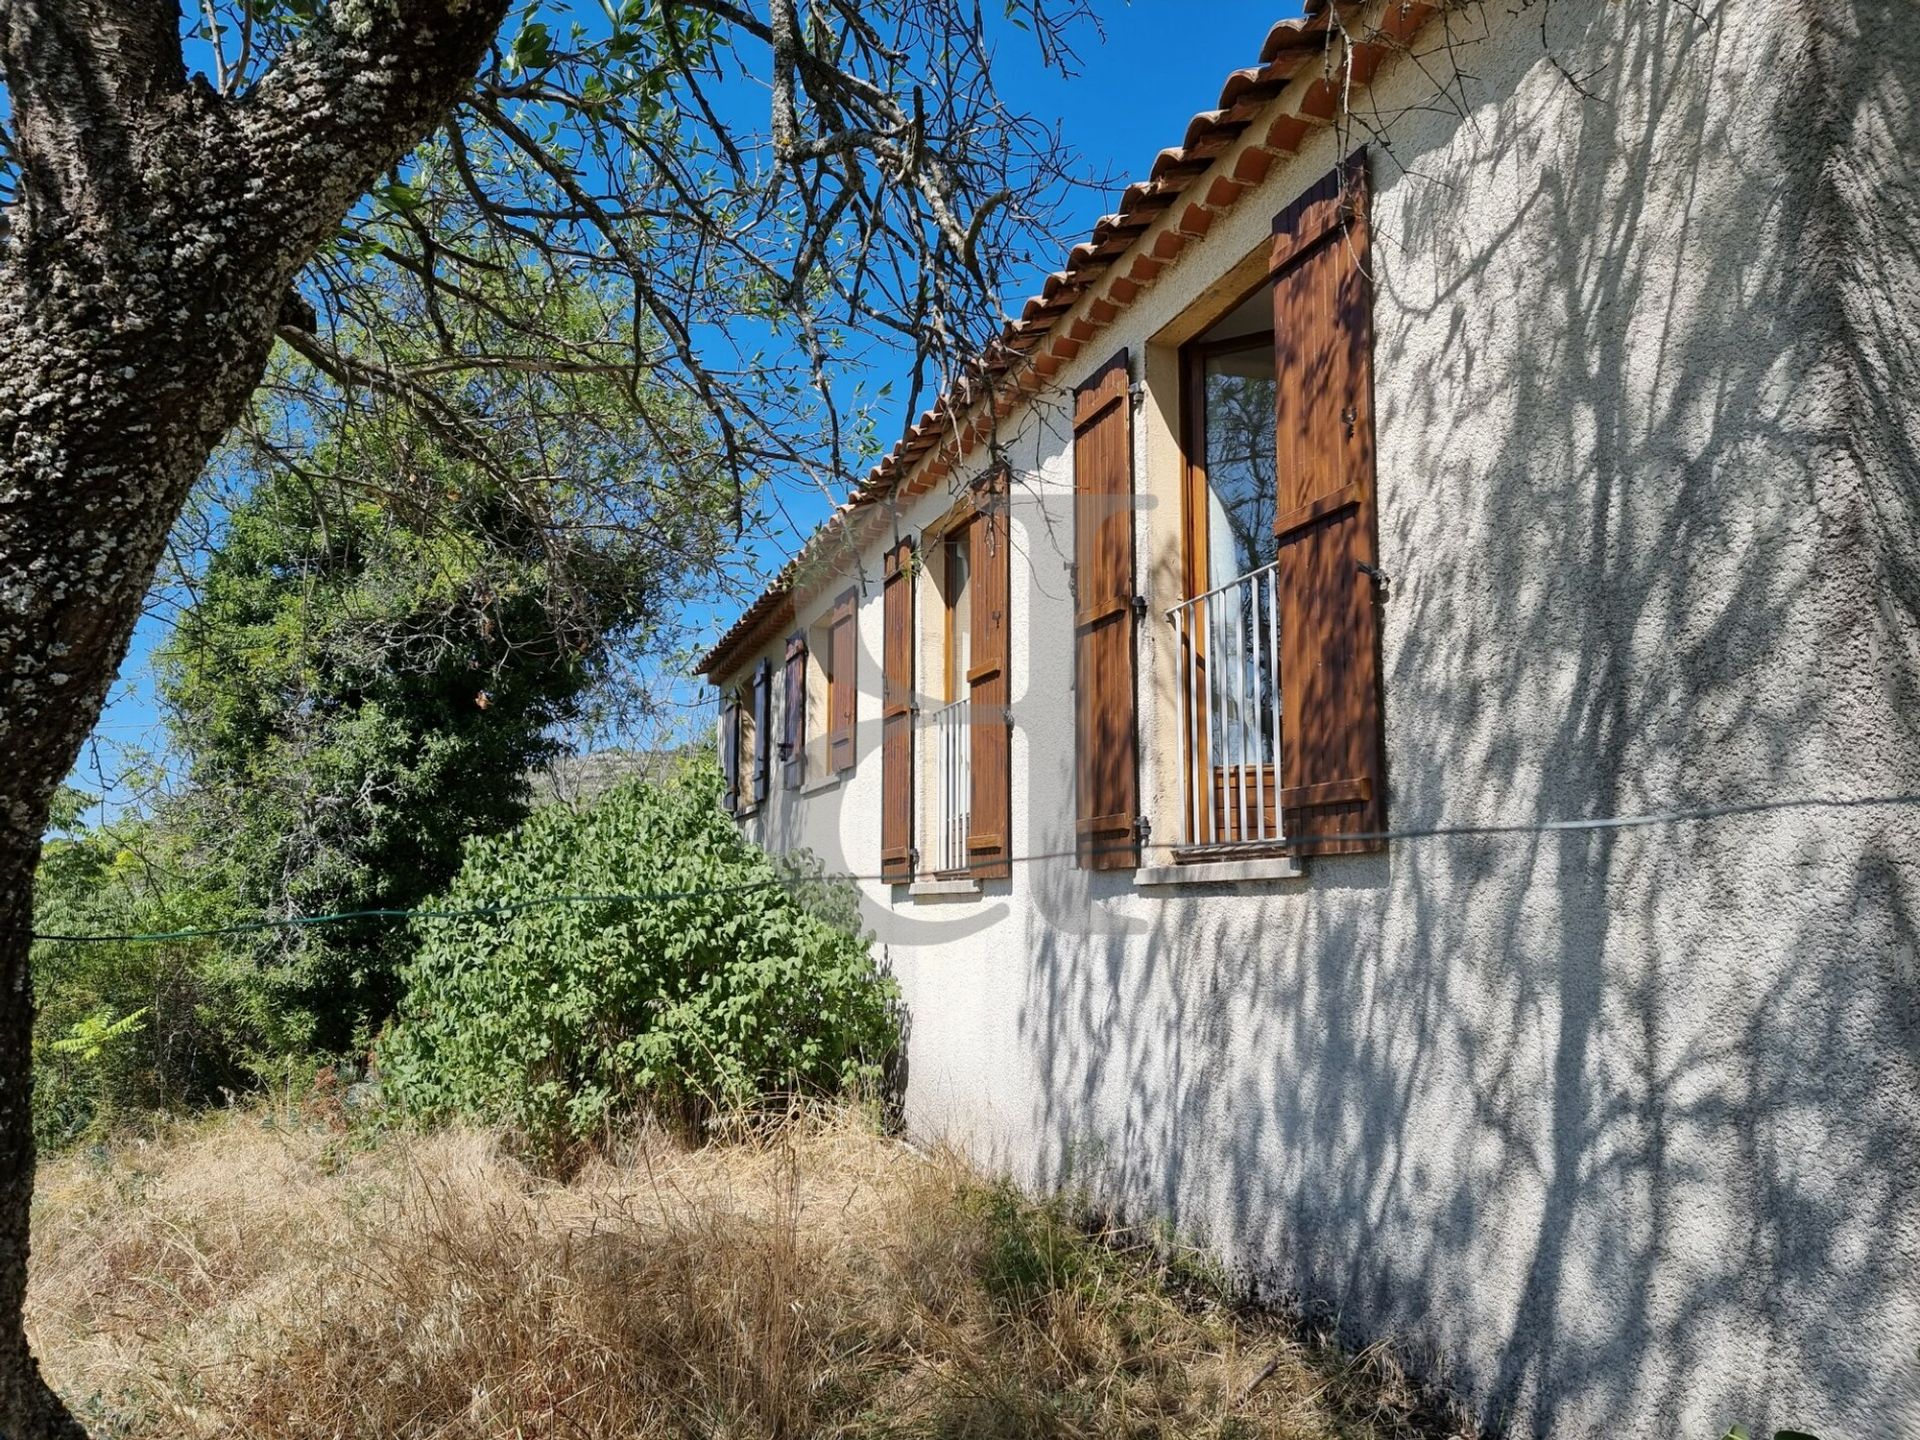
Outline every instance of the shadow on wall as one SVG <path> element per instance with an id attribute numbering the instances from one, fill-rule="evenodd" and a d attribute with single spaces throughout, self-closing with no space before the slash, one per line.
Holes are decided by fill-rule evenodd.
<path id="1" fill-rule="evenodd" d="M 1103 878 L 1050 869 L 1033 877 L 1042 916 L 1110 907 L 1136 918 L 1105 936 L 1036 921 L 1020 1032 L 1033 1065 L 1043 1184 L 1089 1183 L 1126 1211 L 1167 1215 L 1284 1289 L 1449 1358 L 1456 1382 L 1528 1433 L 1719 1434 L 1732 1417 L 1858 1437 L 1920 1434 L 1920 1021 L 1916 995 L 1916 816 L 1906 811 L 1805 812 L 1632 831 L 1396 843 L 1389 855 L 1319 860 L 1299 888 L 1244 905 L 1103 900 Z M 1392 117 L 1392 158 L 1375 147 L 1383 564 L 1398 577 L 1385 631 L 1393 822 L 1403 825 L 1559 820 L 1757 798 L 1920 791 L 1914 430 L 1893 405 L 1914 341 L 1858 293 L 1835 247 L 1869 232 L 1914 276 L 1914 228 L 1863 220 L 1833 188 L 1829 158 L 1858 133 L 1891 133 L 1896 156 L 1920 145 L 1911 19 L 1903 5 L 1642 4 L 1559 8 L 1512 22 L 1458 54 L 1472 120 Z"/>

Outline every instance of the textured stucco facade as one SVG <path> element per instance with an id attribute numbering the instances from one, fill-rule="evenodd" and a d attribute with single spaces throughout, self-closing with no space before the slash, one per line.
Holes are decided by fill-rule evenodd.
<path id="1" fill-rule="evenodd" d="M 955 899 L 865 882 L 869 919 L 908 1002 L 908 1121 L 1042 1187 L 1074 1187 L 1213 1247 L 1268 1291 L 1334 1307 L 1358 1336 L 1397 1335 L 1518 1434 L 1719 1437 L 1730 1419 L 1839 1437 L 1920 1437 L 1920 809 L 1804 806 L 1608 830 L 1525 830 L 1545 822 L 1772 801 L 1920 794 L 1920 204 L 1920 10 L 1907 3 L 1563 3 L 1463 8 L 1420 35 L 1425 62 L 1390 61 L 1347 125 L 1315 134 L 1175 262 L 1051 388 L 1007 418 L 1001 440 L 1013 472 L 1013 877 Z M 1139 646 L 1141 786 L 1156 838 L 1175 828 L 1173 654 L 1160 614 L 1180 596 L 1176 346 L 1244 293 L 1276 211 L 1361 144 L 1373 179 L 1376 409 L 1390 825 L 1398 829 L 1521 826 L 1515 833 L 1398 838 L 1382 854 L 1308 859 L 1294 878 L 1171 888 L 1074 868 L 1074 841 L 1069 388 L 1124 343 L 1146 392 L 1133 414 L 1140 588 L 1150 603 Z M 880 543 L 861 558 L 860 762 L 840 783 L 774 791 L 749 830 L 863 876 L 878 871 Z M 950 506 L 965 473 L 896 516 L 916 534 Z M 846 578 L 800 598 L 798 625 L 821 620 Z M 920 655 L 937 656 L 923 596 Z"/>

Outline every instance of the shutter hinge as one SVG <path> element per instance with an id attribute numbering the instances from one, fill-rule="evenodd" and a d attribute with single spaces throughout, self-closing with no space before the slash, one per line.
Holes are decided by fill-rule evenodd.
<path id="1" fill-rule="evenodd" d="M 1383 591 L 1389 588 L 1391 584 L 1391 577 L 1385 572 L 1370 563 L 1356 559 L 1355 564 L 1360 571 L 1368 576 Z"/>
<path id="2" fill-rule="evenodd" d="M 1150 820 L 1144 815 L 1136 815 L 1132 823 L 1132 835 L 1137 842 L 1144 843 L 1150 835 Z"/>
<path id="3" fill-rule="evenodd" d="M 909 848 L 909 864 L 911 869 L 917 873 L 921 864 L 921 853 L 918 847 L 914 846 Z"/>
<path id="4" fill-rule="evenodd" d="M 1145 401 L 1147 390 L 1144 380 L 1135 380 L 1128 387 L 1128 394 L 1132 407 L 1137 408 Z"/>
<path id="5" fill-rule="evenodd" d="M 1131 599 L 1130 606 L 1135 619 L 1144 619 L 1148 615 L 1149 603 L 1147 597 L 1141 594 L 1135 594 Z"/>

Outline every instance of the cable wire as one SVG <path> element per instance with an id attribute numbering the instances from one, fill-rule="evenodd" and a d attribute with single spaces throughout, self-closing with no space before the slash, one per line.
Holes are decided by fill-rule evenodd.
<path id="1" fill-rule="evenodd" d="M 166 932 L 78 935 L 31 933 L 33 941 L 76 944 L 166 942 L 286 929 L 315 927 L 361 919 L 470 918 L 505 915 L 562 904 L 605 904 L 638 905 L 700 899 L 821 883 L 878 883 L 898 879 L 892 874 L 832 872 L 813 875 L 801 874 L 733 885 L 674 890 L 552 895 L 482 906 L 365 909 L 277 919 L 262 919 Z M 1634 829 L 1797 810 L 1835 811 L 1920 805 L 1920 793 L 1857 797 L 1808 797 L 1742 802 L 1614 816 L 1502 824 L 1427 826 L 1377 832 L 1340 833 L 1339 841 L 1377 843 L 1445 838 L 1493 838 Z M 1022 864 L 1077 858 L 1082 851 L 1067 849 L 1014 856 L 1001 863 Z M 1153 841 L 1141 848 L 1165 851 L 1184 848 Z"/>
<path id="2" fill-rule="evenodd" d="M 32 932 L 31 940 L 64 943 L 144 943 L 216 937 L 278 929 L 307 928 L 362 919 L 464 918 L 513 914 L 532 909 L 564 904 L 639 904 L 703 898 L 783 887 L 808 880 L 812 877 L 792 877 L 732 885 L 673 891 L 591 894 L 558 894 L 521 901 L 470 907 L 373 908 L 285 918 L 269 918 L 163 932 L 135 932 L 115 934 L 67 935 Z"/>

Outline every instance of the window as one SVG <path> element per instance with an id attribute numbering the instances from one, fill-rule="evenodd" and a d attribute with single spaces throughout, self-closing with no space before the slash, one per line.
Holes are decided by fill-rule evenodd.
<path id="1" fill-rule="evenodd" d="M 941 594 L 945 623 L 945 654 L 943 700 L 950 703 L 965 697 L 970 649 L 970 615 L 971 597 L 968 572 L 971 520 L 948 533 L 942 547 L 944 567 Z"/>
<path id="2" fill-rule="evenodd" d="M 1011 810 L 1010 603 L 1011 599 L 1010 474 L 998 467 L 976 478 L 955 510 L 929 530 L 924 575 L 932 589 L 928 605 L 927 657 L 921 683 L 935 707 L 921 714 L 918 727 L 927 758 L 921 837 L 923 866 L 935 876 L 986 880 L 1010 876 Z"/>
<path id="3" fill-rule="evenodd" d="M 1195 345 L 1190 363 L 1195 433 L 1193 446 L 1196 499 L 1205 497 L 1194 522 L 1201 538 L 1197 553 L 1204 561 L 1189 594 L 1215 589 L 1272 562 L 1277 551 L 1273 526 L 1276 495 L 1275 444 L 1276 388 L 1273 339 L 1270 332 Z"/>
<path id="4" fill-rule="evenodd" d="M 1276 422 L 1277 388 L 1271 290 L 1265 286 L 1187 347 L 1183 368 L 1187 425 L 1187 602 L 1173 613 L 1183 664 L 1181 735 L 1188 790 L 1184 843 L 1194 847 L 1280 842 L 1277 799 L 1280 711 L 1277 669 L 1280 642 L 1275 601 Z"/>
<path id="5" fill-rule="evenodd" d="M 1377 622 L 1380 601 L 1372 417 L 1371 300 L 1364 156 L 1356 156 L 1317 183 L 1275 219 L 1267 282 L 1183 350 L 1184 558 L 1187 598 L 1169 613 L 1180 664 L 1177 691 L 1182 812 L 1175 857 L 1195 859 L 1227 847 L 1322 855 L 1377 849 L 1386 823 Z"/>
<path id="6" fill-rule="evenodd" d="M 785 649 L 779 754 L 787 788 L 815 785 L 853 767 L 855 592 L 849 590 L 815 623 L 789 637 Z"/>
<path id="7" fill-rule="evenodd" d="M 786 755 L 789 786 L 811 785 L 833 776 L 829 750 L 832 696 L 831 682 L 833 627 L 831 613 L 789 641 L 789 683 L 788 713 L 793 716 L 794 753 Z M 792 656 L 796 645 L 800 652 L 797 660 Z"/>
<path id="8" fill-rule="evenodd" d="M 752 685 L 742 686 L 736 699 L 735 710 L 739 725 L 737 752 L 744 767 L 740 813 L 751 813 L 755 806 L 755 796 L 751 770 L 752 758 L 758 753 L 759 727 Z"/>
<path id="9" fill-rule="evenodd" d="M 721 730 L 721 758 L 727 811 L 736 815 L 749 815 L 766 801 L 770 786 L 770 756 L 772 681 L 772 660 L 763 658 L 755 667 L 750 678 L 728 693 L 722 707 Z"/>
<path id="10" fill-rule="evenodd" d="M 968 867 L 967 841 L 971 806 L 970 756 L 971 744 L 968 669 L 971 651 L 972 597 L 969 566 L 974 516 L 968 515 L 944 534 L 938 547 L 939 572 L 935 579 L 940 607 L 942 642 L 938 655 L 939 675 L 929 677 L 942 702 L 926 718 L 925 729 L 934 767 L 928 805 L 928 821 L 931 844 L 930 864 L 936 875 L 964 874 Z"/>

